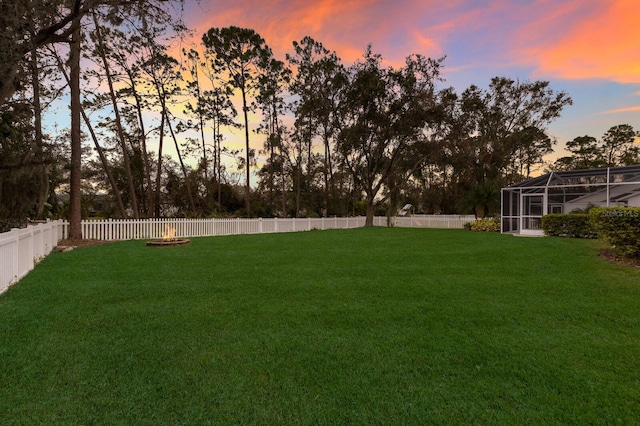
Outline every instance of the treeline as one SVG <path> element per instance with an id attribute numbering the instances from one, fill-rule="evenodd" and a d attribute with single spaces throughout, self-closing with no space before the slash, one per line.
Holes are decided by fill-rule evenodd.
<path id="1" fill-rule="evenodd" d="M 474 213 L 481 217 L 498 212 L 500 187 L 526 178 L 544 166 L 543 158 L 554 150 L 546 128 L 572 101 L 566 93 L 552 90 L 547 81 L 523 82 L 503 77 L 493 78 L 485 90 L 473 85 L 460 93 L 443 83 L 443 58 L 431 59 L 416 54 L 408 56 L 402 66 L 390 67 L 369 46 L 353 64 L 344 64 L 336 54 L 309 36 L 295 42 L 286 58 L 276 58 L 264 39 L 252 29 L 234 27 L 212 28 L 203 35 L 201 43 L 171 55 L 191 35 L 175 17 L 181 1 L 76 1 L 76 8 L 61 0 L 44 2 L 37 11 L 17 5 L 2 18 L 10 36 L 1 40 L 8 57 L 0 70 L 0 218 L 69 216 L 73 222 L 92 214 L 112 217 L 207 216 L 329 216 L 393 212 L 399 205 L 410 203 L 427 213 Z M 638 162 L 630 125 L 609 130 L 601 142 L 608 148 L 601 164 Z M 52 107 L 67 95 L 71 100 L 71 128 L 44 131 L 47 114 L 61 114 Z M 551 167 L 581 167 L 588 143 L 567 144 L 572 154 Z M 244 150 L 229 149 L 228 133 L 243 134 Z M 177 155 L 167 156 L 167 145 Z M 250 124 L 257 116 L 260 126 Z"/>

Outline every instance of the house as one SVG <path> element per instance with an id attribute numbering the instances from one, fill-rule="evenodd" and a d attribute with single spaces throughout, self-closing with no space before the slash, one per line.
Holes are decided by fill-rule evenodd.
<path id="1" fill-rule="evenodd" d="M 569 213 L 584 210 L 592 206 L 607 207 L 623 206 L 640 207 L 640 165 L 594 169 L 553 172 L 501 189 L 501 229 L 503 233 L 530 235 L 543 235 L 541 221 L 542 215 L 554 213 Z"/>

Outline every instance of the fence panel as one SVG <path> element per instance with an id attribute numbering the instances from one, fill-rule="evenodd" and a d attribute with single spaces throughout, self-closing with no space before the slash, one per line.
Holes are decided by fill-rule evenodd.
<path id="1" fill-rule="evenodd" d="M 0 293 L 6 291 L 8 287 L 16 282 L 32 270 L 36 263 L 49 254 L 62 237 L 64 224 L 62 220 L 29 226 L 23 229 L 14 229 L 8 232 L 0 234 Z"/>
<path id="2" fill-rule="evenodd" d="M 18 235 L 15 229 L 6 233 L 0 234 L 0 293 L 4 292 L 11 284 L 17 282 L 19 274 L 18 261 Z"/>
<path id="3" fill-rule="evenodd" d="M 269 218 L 249 219 L 243 218 L 199 219 L 171 218 L 149 219 L 120 219 L 88 220 L 82 221 L 82 234 L 84 239 L 111 240 L 148 239 L 160 239 L 170 229 L 175 230 L 174 237 L 179 238 L 226 235 L 253 234 L 284 232 L 308 231 L 314 229 L 322 230 L 331 229 L 346 229 L 364 226 L 365 217 L 351 217 L 343 218 L 333 217 L 331 218 Z M 375 225 L 386 226 L 386 218 L 376 218 Z M 64 222 L 63 235 L 68 233 L 68 223 Z"/>
<path id="4" fill-rule="evenodd" d="M 414 216 L 398 217 L 393 217 L 392 220 L 393 226 L 404 227 L 429 228 L 460 229 L 464 227 L 464 224 L 475 220 L 475 216 L 471 215 L 412 215 Z"/>

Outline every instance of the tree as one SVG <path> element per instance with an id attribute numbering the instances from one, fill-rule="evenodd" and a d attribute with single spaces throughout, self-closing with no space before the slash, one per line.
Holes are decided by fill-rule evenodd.
<path id="1" fill-rule="evenodd" d="M 285 91 L 291 77 L 291 71 L 287 68 L 283 62 L 272 58 L 260 79 L 260 88 L 257 101 L 262 111 L 263 121 L 257 132 L 267 135 L 264 145 L 264 152 L 268 155 L 266 171 L 267 182 L 266 186 L 269 194 L 268 198 L 271 209 L 275 209 L 275 194 L 277 187 L 275 180 L 276 170 L 268 165 L 277 161 L 277 151 L 282 145 L 283 134 L 284 130 L 280 120 L 285 113 L 286 105 L 284 99 Z"/>
<path id="2" fill-rule="evenodd" d="M 154 90 L 159 102 L 162 117 L 161 136 L 165 126 L 166 126 L 173 141 L 184 178 L 188 197 L 190 201 L 192 215 L 197 215 L 197 209 L 195 201 L 188 171 L 183 159 L 174 128 L 171 119 L 173 117 L 168 105 L 171 98 L 179 92 L 179 86 L 178 82 L 180 78 L 176 71 L 177 65 L 177 60 L 169 55 L 162 49 L 158 51 L 141 66 L 149 77 L 152 90 Z M 161 152 L 159 152 L 157 169 L 158 177 L 161 172 L 161 165 L 162 161 Z"/>
<path id="3" fill-rule="evenodd" d="M 441 60 L 427 59 L 417 55 L 408 57 L 404 67 L 399 69 L 383 68 L 381 56 L 373 53 L 370 47 L 365 51 L 364 58 L 349 69 L 349 81 L 344 93 L 341 112 L 344 125 L 339 136 L 338 149 L 357 186 L 365 192 L 366 216 L 365 226 L 373 226 L 374 207 L 387 198 L 394 188 L 388 188 L 387 194 L 378 201 L 377 197 L 384 185 L 397 184 L 407 180 L 412 172 L 421 166 L 426 157 L 420 146 L 428 142 L 424 138 L 425 130 L 429 127 L 436 101 L 435 84 L 438 78 Z"/>
<path id="4" fill-rule="evenodd" d="M 81 15 L 77 15 L 74 19 L 73 24 L 74 30 L 71 37 L 69 60 L 70 76 L 70 85 L 69 83 L 71 101 L 70 105 L 71 115 L 71 157 L 69 219 L 69 239 L 81 239 L 82 235 L 81 218 L 82 218 L 81 205 L 81 164 L 82 158 L 81 135 L 81 104 L 80 81 L 81 31 L 80 25 Z"/>
<path id="5" fill-rule="evenodd" d="M 0 104 L 3 104 L 12 97 L 16 90 L 22 86 L 25 76 L 21 71 L 20 63 L 31 52 L 46 46 L 59 43 L 68 43 L 73 34 L 80 26 L 83 17 L 88 14 L 101 8 L 107 9 L 111 12 L 117 11 L 126 16 L 145 16 L 161 9 L 162 4 L 175 3 L 180 3 L 184 0 L 42 0 L 14 0 L 0 2 L 0 26 L 3 30 L 3 35 L 0 39 L 0 51 L 2 55 L 0 62 Z"/>
<path id="6" fill-rule="evenodd" d="M 205 55 L 205 60 L 201 60 L 200 53 L 192 49 L 186 53 L 189 62 L 188 71 L 192 78 L 187 87 L 194 95 L 196 105 L 188 104 L 186 110 L 187 115 L 195 118 L 197 122 L 191 125 L 199 130 L 201 139 L 203 168 L 207 188 L 212 190 L 210 182 L 215 182 L 217 197 L 217 209 L 219 213 L 222 205 L 222 184 L 223 166 L 221 158 L 223 154 L 236 155 L 221 146 L 224 138 L 223 128 L 235 128 L 240 127 L 235 121 L 237 112 L 231 99 L 232 89 L 221 81 L 220 77 L 212 67 L 213 60 Z M 207 146 L 212 147 L 213 177 L 208 179 L 208 163 L 207 154 L 209 150 Z M 209 127 L 211 131 L 211 139 L 212 145 L 206 143 L 205 128 Z M 201 74 L 209 81 L 202 81 Z"/>
<path id="7" fill-rule="evenodd" d="M 558 117 L 565 106 L 572 103 L 571 99 L 565 92 L 554 92 L 546 81 L 522 82 L 503 77 L 496 77 L 491 80 L 488 90 L 484 91 L 473 84 L 458 97 L 450 90 L 449 98 L 451 117 L 446 138 L 450 164 L 454 172 L 460 191 L 461 209 L 474 212 L 478 216 L 493 215 L 499 205 L 499 188 L 519 180 L 531 173 L 531 168 L 542 161 L 543 156 L 550 151 L 552 142 L 546 132 L 548 124 Z"/>
<path id="8" fill-rule="evenodd" d="M 49 188 L 49 180 L 47 174 L 47 168 L 44 162 L 44 140 L 42 120 L 43 109 L 41 95 L 41 87 L 40 78 L 41 74 L 38 53 L 35 49 L 30 52 L 30 66 L 32 98 L 34 137 L 34 143 L 35 153 L 38 160 L 43 163 L 39 168 L 40 174 L 40 190 L 37 203 L 37 209 L 36 218 L 40 220 L 44 219 L 44 208 Z"/>
<path id="9" fill-rule="evenodd" d="M 566 143 L 566 149 L 571 155 L 559 158 L 554 164 L 554 168 L 558 170 L 586 169 L 629 165 L 636 164 L 640 161 L 640 147 L 635 144 L 636 139 L 640 134 L 627 124 L 612 126 L 599 141 L 594 137 L 588 135 L 577 137 Z"/>
<path id="10" fill-rule="evenodd" d="M 310 188 L 317 172 L 321 172 L 324 186 L 324 215 L 330 214 L 330 195 L 332 191 L 333 179 L 332 145 L 337 135 L 338 125 L 338 103 L 339 95 L 346 82 L 345 70 L 335 52 L 331 52 L 319 42 L 308 36 L 297 42 L 293 41 L 294 55 L 287 55 L 287 60 L 296 71 L 295 76 L 290 86 L 291 93 L 296 96 L 298 100 L 292 106 L 296 119 L 297 138 L 306 145 L 307 157 L 307 188 Z M 322 164 L 319 168 L 314 166 L 312 153 L 314 137 L 319 137 L 323 146 Z"/>
<path id="11" fill-rule="evenodd" d="M 83 105 L 81 109 L 81 114 L 86 127 L 93 141 L 105 174 L 109 182 L 111 191 L 114 195 L 118 206 L 120 217 L 127 217 L 126 212 L 120 191 L 110 169 L 105 151 L 102 146 L 101 146 L 94 128 L 85 110 Z M 67 84 L 70 85 L 70 78 L 68 73 L 65 68 L 64 63 L 55 49 L 50 48 L 50 53 L 53 55 L 57 62 L 58 67 Z"/>
<path id="12" fill-rule="evenodd" d="M 603 136 L 602 141 L 602 146 L 607 167 L 635 164 L 637 163 L 638 147 L 634 146 L 635 139 L 640 136 L 640 133 L 636 132 L 631 125 L 626 124 L 622 124 L 611 127 Z"/>
<path id="13" fill-rule="evenodd" d="M 0 40 L 0 51 L 4 53 L 0 65 L 0 104 L 4 104 L 20 85 L 24 77 L 20 72 L 20 64 L 27 54 L 42 47 L 57 43 L 69 43 L 69 66 L 71 110 L 71 173 L 69 223 L 70 238 L 82 238 L 80 223 L 81 217 L 80 197 L 81 169 L 80 121 L 81 117 L 80 66 L 82 30 L 81 25 L 84 16 L 100 9 L 113 20 L 117 14 L 121 20 L 126 16 L 146 16 L 157 13 L 166 17 L 165 23 L 171 21 L 170 15 L 162 12 L 162 5 L 182 0 L 157 0 L 153 1 L 131 0 L 19 0 L 12 2 L 3 2 L 0 6 L 0 21 L 4 36 Z"/>
<path id="14" fill-rule="evenodd" d="M 567 158 L 559 158 L 559 164 L 563 165 L 565 170 L 576 169 L 584 169 L 597 168 L 605 166 L 606 161 L 595 137 L 586 135 L 584 136 L 577 137 L 566 143 L 566 148 L 571 154 L 571 156 Z"/>
<path id="15" fill-rule="evenodd" d="M 245 141 L 246 201 L 247 216 L 251 215 L 250 205 L 251 191 L 250 182 L 252 158 L 252 150 L 250 145 L 248 113 L 253 110 L 253 105 L 249 103 L 249 98 L 258 96 L 260 78 L 272 57 L 271 49 L 266 45 L 266 41 L 253 30 L 233 26 L 222 28 L 212 28 L 203 35 L 203 43 L 209 56 L 212 60 L 214 69 L 227 74 L 226 82 L 232 87 L 240 90 L 245 132 Z"/>
<path id="16" fill-rule="evenodd" d="M 2 55 L 0 62 L 0 105 L 6 103 L 23 84 L 23 80 L 27 76 L 22 72 L 21 63 L 29 53 L 49 44 L 63 41 L 67 42 L 79 22 L 77 18 L 86 13 L 86 8 L 82 1 L 76 1 L 72 7 L 64 7 L 69 3 L 62 0 L 45 1 L 27 0 L 16 0 L 12 2 L 8 1 L 0 2 L 0 27 L 4 33 L 0 40 L 0 51 Z"/>
<path id="17" fill-rule="evenodd" d="M 104 76 L 108 85 L 108 96 L 111 103 L 114 115 L 114 121 L 116 132 L 116 136 L 122 152 L 122 156 L 124 163 L 124 169 L 127 179 L 132 210 L 134 218 L 139 218 L 139 211 L 137 197 L 130 163 L 129 150 L 125 133 L 123 121 L 113 80 L 114 78 L 111 71 L 111 66 L 108 57 L 107 47 L 104 40 L 103 32 L 97 18 L 95 12 L 92 16 L 94 24 L 94 35 L 96 43 L 95 53 L 99 59 L 104 71 Z"/>

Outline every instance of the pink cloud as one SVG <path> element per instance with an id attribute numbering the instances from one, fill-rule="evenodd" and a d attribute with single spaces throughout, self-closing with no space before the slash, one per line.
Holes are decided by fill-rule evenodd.
<path id="1" fill-rule="evenodd" d="M 520 35 L 521 45 L 527 36 L 535 40 L 532 44 L 523 46 L 521 59 L 535 66 L 537 74 L 548 75 L 568 79 L 605 79 L 623 83 L 640 83 L 640 53 L 637 42 L 640 38 L 640 2 L 633 0 L 592 1 L 586 0 L 563 2 L 545 0 L 539 2 L 539 6 L 557 6 L 550 13 L 524 28 Z"/>

